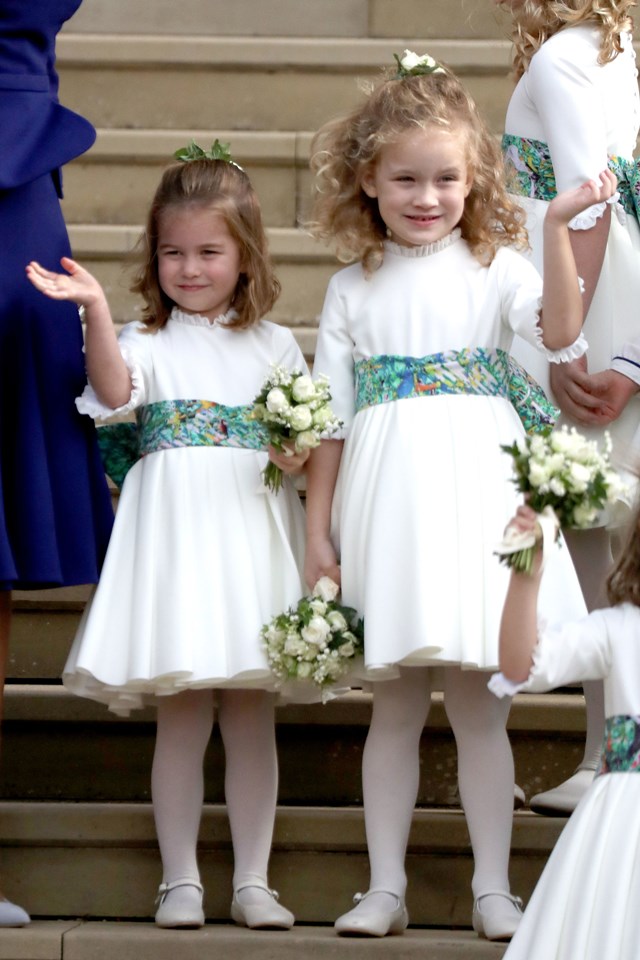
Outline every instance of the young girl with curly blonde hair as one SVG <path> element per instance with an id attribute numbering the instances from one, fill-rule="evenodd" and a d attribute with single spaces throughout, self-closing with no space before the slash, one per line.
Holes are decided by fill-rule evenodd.
<path id="1" fill-rule="evenodd" d="M 494 541 L 515 509 L 516 495 L 500 445 L 523 433 L 520 420 L 509 398 L 514 383 L 508 353 L 516 329 L 554 359 L 580 354 L 581 296 L 565 223 L 584 206 L 609 196 L 616 181 L 609 174 L 557 199 L 546 225 L 550 261 L 545 289 L 532 265 L 509 246 L 527 243 L 520 212 L 506 193 L 499 151 L 467 92 L 450 70 L 408 53 L 395 77 L 384 79 L 351 114 L 328 124 L 314 139 L 312 165 L 317 177 L 313 232 L 335 243 L 342 257 L 358 261 L 331 278 L 321 318 L 315 368 L 331 377 L 333 405 L 345 424 L 343 439 L 324 441 L 309 459 L 306 580 L 314 584 L 322 573 L 341 578 L 343 598 L 366 617 L 364 679 L 373 681 L 373 715 L 363 759 L 364 809 L 371 873 L 369 890 L 335 925 L 340 934 L 381 936 L 403 932 L 407 925 L 405 853 L 418 788 L 420 736 L 429 710 L 434 668 L 441 666 L 446 708 L 458 744 L 459 784 L 475 860 L 473 926 L 482 937 L 508 940 L 520 920 L 519 900 L 510 894 L 508 871 L 514 785 L 512 756 L 505 728 L 509 707 L 489 694 L 486 673 L 497 664 L 498 622 L 508 577 L 492 555 Z M 564 611 L 583 609 L 566 551 L 556 555 L 552 580 L 564 597 Z M 521 412 L 530 427 L 545 414 L 535 403 Z"/>
<path id="2" fill-rule="evenodd" d="M 509 189 L 525 211 L 533 264 L 544 270 L 544 217 L 556 191 L 574 188 L 608 164 L 618 177 L 619 199 L 591 207 L 570 223 L 570 236 L 579 274 L 584 282 L 584 333 L 590 349 L 572 363 L 551 365 L 517 338 L 513 353 L 545 388 L 550 388 L 565 418 L 596 439 L 608 428 L 614 443 L 614 457 L 621 465 L 633 458 L 640 412 L 640 323 L 637 307 L 640 297 L 640 232 L 638 217 L 637 173 L 633 158 L 640 120 L 637 73 L 631 35 L 630 0 L 496 0 L 511 11 L 516 85 L 507 112 L 503 142 Z M 602 684 L 586 684 L 587 732 L 583 761 L 568 781 L 531 799 L 532 808 L 541 813 L 569 814 L 592 779 L 598 759 L 604 718 Z M 603 584 L 612 562 L 610 533 L 603 525 L 587 531 L 571 531 L 567 537 L 588 607 L 593 609 L 605 602 Z"/>

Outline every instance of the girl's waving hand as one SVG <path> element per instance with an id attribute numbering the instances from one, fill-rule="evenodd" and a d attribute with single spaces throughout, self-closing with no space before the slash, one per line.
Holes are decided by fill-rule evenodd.
<path id="1" fill-rule="evenodd" d="M 94 304 L 104 296 L 102 289 L 97 281 L 90 273 L 71 258 L 63 257 L 60 262 L 66 273 L 58 273 L 47 270 L 35 261 L 30 262 L 26 268 L 27 277 L 39 291 L 54 300 L 70 300 L 80 305 L 88 307 Z"/>

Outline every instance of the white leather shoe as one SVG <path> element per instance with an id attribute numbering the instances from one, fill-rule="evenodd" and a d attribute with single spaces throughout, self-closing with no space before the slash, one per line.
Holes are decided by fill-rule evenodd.
<path id="1" fill-rule="evenodd" d="M 530 808 L 533 812 L 548 816 L 570 816 L 593 781 L 599 760 L 599 756 L 582 763 L 576 770 L 572 776 L 556 787 L 533 796 L 530 801 Z"/>
<path id="2" fill-rule="evenodd" d="M 517 929 L 522 918 L 522 900 L 504 891 L 488 891 L 476 898 L 473 909 L 472 922 L 473 928 L 479 936 L 491 941 L 509 941 Z"/>
<path id="3" fill-rule="evenodd" d="M 5 898 L 0 895 L 0 927 L 21 927 L 30 923 L 30 916 L 23 908 Z"/>
<path id="4" fill-rule="evenodd" d="M 290 929 L 295 921 L 294 915 L 287 909 L 278 903 L 278 892 L 258 883 L 241 885 L 234 892 L 231 907 L 231 916 L 236 924 L 253 929 Z M 244 904 L 237 898 L 243 889 L 256 888 L 265 892 L 268 896 L 253 904 Z"/>
<path id="5" fill-rule="evenodd" d="M 408 926 L 409 919 L 404 899 L 389 891 L 377 890 L 371 890 L 364 894 L 357 893 L 354 897 L 356 907 L 336 920 L 334 927 L 339 935 L 382 937 L 389 935 L 402 935 Z M 390 910 L 379 909 L 375 911 L 370 905 L 366 911 L 360 909 L 360 905 L 374 893 L 384 893 L 395 899 L 396 906 Z"/>
<path id="6" fill-rule="evenodd" d="M 199 881 L 192 878 L 184 877 L 168 883 L 164 883 L 160 885 L 156 902 L 158 908 L 155 917 L 155 924 L 163 928 L 198 928 L 204 926 L 205 918 L 202 906 L 203 894 L 203 888 Z M 172 892 L 181 890 L 180 896 L 171 896 Z"/>

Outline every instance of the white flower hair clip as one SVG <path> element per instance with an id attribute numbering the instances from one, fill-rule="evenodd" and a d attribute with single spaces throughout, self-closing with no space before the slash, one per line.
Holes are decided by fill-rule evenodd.
<path id="1" fill-rule="evenodd" d="M 428 75 L 446 72 L 442 66 L 428 54 L 421 56 L 410 50 L 405 50 L 402 59 L 397 54 L 393 54 L 397 64 L 396 79 L 401 79 L 412 76 Z"/>

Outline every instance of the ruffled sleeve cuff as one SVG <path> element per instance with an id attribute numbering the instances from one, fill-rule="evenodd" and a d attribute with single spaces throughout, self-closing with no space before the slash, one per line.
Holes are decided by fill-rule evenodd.
<path id="1" fill-rule="evenodd" d="M 492 675 L 487 685 L 489 690 L 497 697 L 501 699 L 507 696 L 512 697 L 517 693 L 527 686 L 528 680 L 520 683 L 515 683 L 507 678 L 503 673 L 499 672 Z"/>
<path id="2" fill-rule="evenodd" d="M 131 377 L 132 385 L 131 395 L 126 404 L 116 408 L 109 407 L 100 401 L 90 383 L 88 383 L 81 396 L 76 399 L 75 404 L 80 413 L 99 420 L 107 420 L 117 416 L 119 417 L 128 413 L 140 406 L 144 399 L 144 381 L 141 368 L 125 345 L 120 344 L 121 353 Z"/>
<path id="3" fill-rule="evenodd" d="M 538 348 L 542 350 L 550 363 L 565 363 L 579 358 L 587 352 L 588 348 L 588 343 L 582 331 L 574 343 L 558 350 L 553 350 L 545 346 L 543 339 L 543 331 L 538 324 L 535 329 L 535 335 Z"/>
<path id="4" fill-rule="evenodd" d="M 583 211 L 571 220 L 568 225 L 569 229 L 585 231 L 593 228 L 605 212 L 607 205 L 619 203 L 620 195 L 617 191 L 608 200 L 594 205 Z"/>

